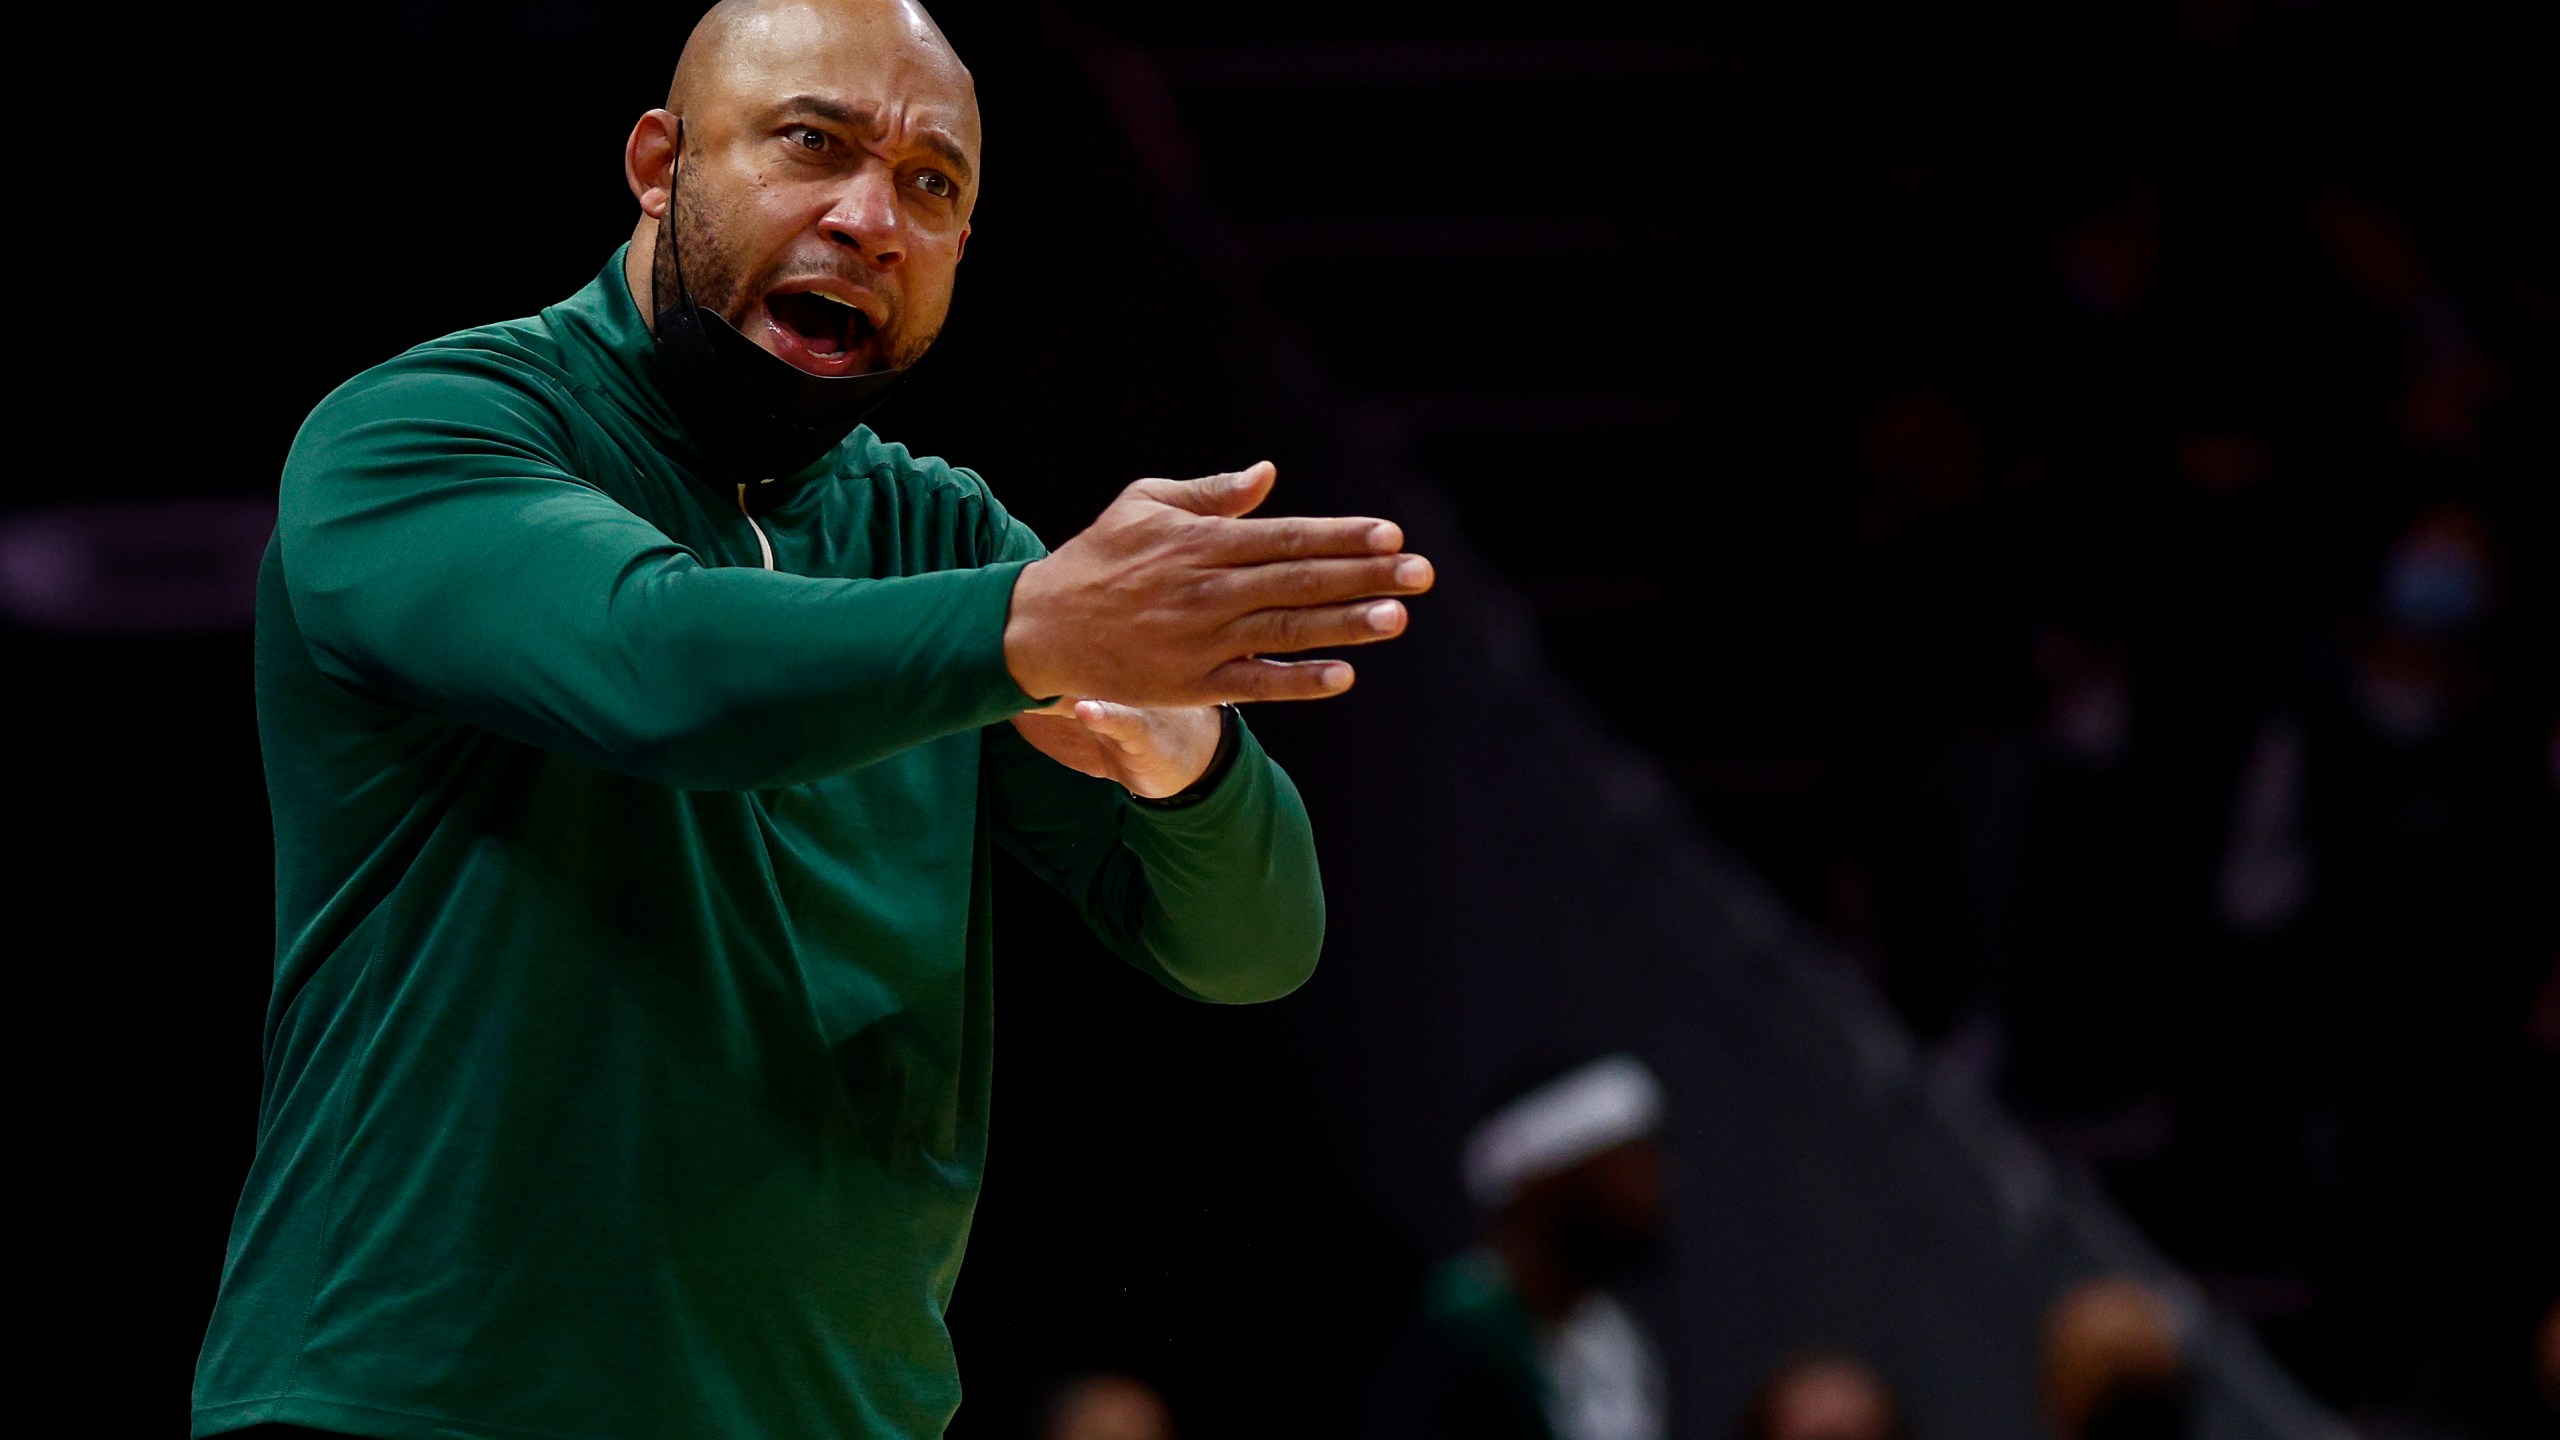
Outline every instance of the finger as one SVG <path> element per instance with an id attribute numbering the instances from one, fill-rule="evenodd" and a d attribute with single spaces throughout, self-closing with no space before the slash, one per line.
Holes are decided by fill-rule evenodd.
<path id="1" fill-rule="evenodd" d="M 1151 722 L 1145 713 L 1133 707 L 1095 700 L 1083 700 L 1074 708 L 1074 717 L 1094 733 L 1126 749 L 1143 744 L 1150 732 Z"/>
<path id="2" fill-rule="evenodd" d="M 1226 629 L 1231 641 L 1256 654 L 1281 653 L 1371 643 L 1393 638 L 1404 630 L 1408 618 L 1406 607 L 1391 598 L 1341 605 L 1259 610 L 1240 618 Z"/>
<path id="3" fill-rule="evenodd" d="M 1403 549 L 1404 535 L 1394 523 L 1371 517 L 1300 517 L 1251 520 L 1216 527 L 1210 539 L 1210 555 L 1223 564 L 1252 564 L 1317 557 L 1349 557 L 1393 554 Z"/>
<path id="4" fill-rule="evenodd" d="M 1209 687 L 1223 700 L 1241 703 L 1329 698 L 1350 689 L 1356 677 L 1352 665 L 1336 660 L 1283 661 L 1260 657 L 1249 657 L 1223 664 L 1209 675 Z"/>
<path id="5" fill-rule="evenodd" d="M 1357 559 L 1325 558 L 1229 568 L 1216 582 L 1217 597 L 1240 611 L 1285 607 L 1305 607 L 1382 596 L 1424 593 L 1435 581 L 1431 563 L 1419 555 L 1390 555 Z"/>
<path id="6" fill-rule="evenodd" d="M 1276 477 L 1276 466 L 1265 460 L 1238 472 L 1227 472 L 1188 481 L 1140 481 L 1154 497 L 1198 515 L 1240 517 L 1258 507 L 1268 496 Z"/>
<path id="7" fill-rule="evenodd" d="M 1053 747 L 1067 746 L 1079 749 L 1094 743 L 1094 737 L 1070 715 L 1036 712 L 1023 712 L 1012 717 L 1011 724 L 1022 736 L 1054 754 Z"/>

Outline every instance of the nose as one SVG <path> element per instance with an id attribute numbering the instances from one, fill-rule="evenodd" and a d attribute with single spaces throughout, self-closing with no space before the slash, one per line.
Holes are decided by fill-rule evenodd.
<path id="1" fill-rule="evenodd" d="M 858 251 L 877 268 L 891 268 L 903 258 L 903 218 L 894 171 L 886 164 L 875 161 L 855 169 L 820 223 L 821 232 L 830 240 Z"/>

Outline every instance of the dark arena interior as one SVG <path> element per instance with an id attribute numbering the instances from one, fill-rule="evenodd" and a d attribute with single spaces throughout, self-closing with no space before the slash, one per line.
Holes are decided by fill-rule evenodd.
<path id="1" fill-rule="evenodd" d="M 1357 1437 L 1428 1273 L 1476 1237 L 1459 1151 L 1497 1085 L 1542 1057 L 1632 1052 L 1661 1077 L 1667 1202 L 1660 1251 L 1621 1287 L 1663 1355 L 1670 1436 L 1724 1440 L 1789 1355 L 1853 1354 L 1888 1385 L 1917 1440 L 2051 1436 L 2056 1301 L 2090 1276 L 2140 1275 L 2177 1308 L 2197 1437 L 2496 1440 L 2560 1433 L 2560 249 L 2550 218 L 2549 64 L 2524 6 L 2348 0 L 1524 9 L 1416 0 L 1304 6 L 946 0 L 931 8 L 978 79 L 987 181 L 949 329 L 873 426 L 973 470 L 1054 545 L 1132 480 L 1278 462 L 1280 511 L 1395 516 L 1442 578 L 1344 699 L 1253 714 L 1308 798 L 1330 898 L 1324 967 L 1292 998 L 1238 1010 L 1187 1004 L 1111 958 L 1028 876 L 1001 873 L 992 1158 L 950 1321 L 965 1389 L 954 1440 L 1041 1440 L 1079 1377 L 1126 1376 L 1187 1440 Z M 42 1352 L 113 1376 L 68 1423 L 89 1434 L 177 1434 L 255 1132 L 273 924 L 271 841 L 249 696 L 252 583 L 296 426 L 344 378 L 425 338 L 546 306 L 587 281 L 632 223 L 617 157 L 701 7 L 564 0 L 406 0 L 386 7 L 213 7 L 105 26 L 93 6 L 17 4 L 19 360 L 7 384 L 24 449 L 0 512 L 0 609 L 19 758 L 15 941 L 36 1094 L 20 1151 Z"/>

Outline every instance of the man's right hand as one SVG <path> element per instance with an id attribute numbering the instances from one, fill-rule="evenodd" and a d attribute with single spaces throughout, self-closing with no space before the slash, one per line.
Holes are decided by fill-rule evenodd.
<path id="1" fill-rule="evenodd" d="M 1188 481 L 1149 479 L 1134 482 L 1085 530 L 1019 574 L 1003 639 L 1006 663 L 1017 684 L 1029 695 L 1097 697 L 1136 707 L 1323 698 L 1350 688 L 1353 668 L 1340 660 L 1279 660 L 1265 657 L 1376 642 L 1402 633 L 1407 610 L 1391 596 L 1422 593 L 1434 580 L 1428 560 L 1402 551 L 1403 532 L 1391 522 L 1367 518 L 1245 518 L 1269 496 L 1277 470 L 1267 461 L 1245 470 Z"/>

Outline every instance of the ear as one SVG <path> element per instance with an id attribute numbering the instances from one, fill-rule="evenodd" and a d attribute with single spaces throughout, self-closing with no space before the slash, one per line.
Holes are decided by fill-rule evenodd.
<path id="1" fill-rule="evenodd" d="M 954 255 L 955 263 L 965 258 L 967 243 L 972 230 L 965 224 L 959 235 Z"/>
<path id="2" fill-rule="evenodd" d="M 640 117 L 626 142 L 624 161 L 626 181 L 644 213 L 652 219 L 663 219 L 667 210 L 676 156 L 677 116 L 662 108 L 649 110 Z"/>

